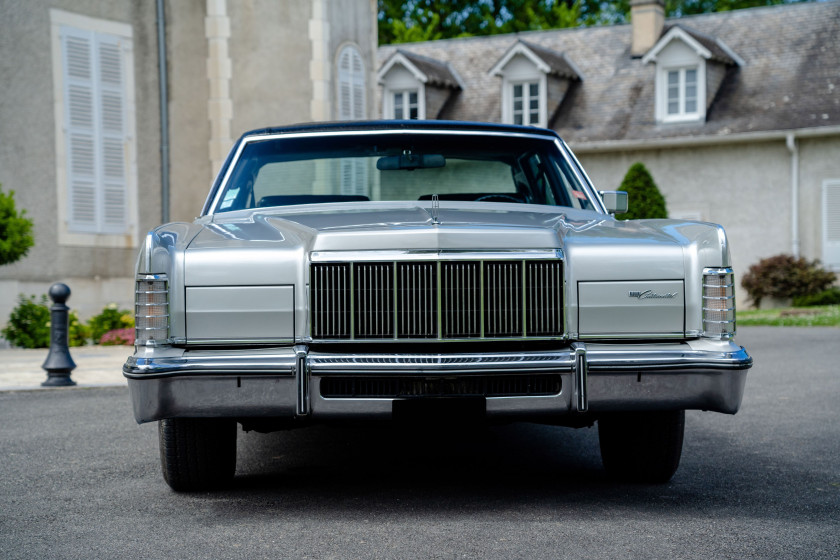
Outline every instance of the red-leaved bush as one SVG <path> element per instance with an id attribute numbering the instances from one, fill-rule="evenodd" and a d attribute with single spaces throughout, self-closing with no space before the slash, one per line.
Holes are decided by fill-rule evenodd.
<path id="1" fill-rule="evenodd" d="M 135 341 L 135 328 L 123 328 L 121 329 L 117 329 L 111 330 L 104 334 L 99 340 L 99 344 L 104 345 L 133 345 Z"/>

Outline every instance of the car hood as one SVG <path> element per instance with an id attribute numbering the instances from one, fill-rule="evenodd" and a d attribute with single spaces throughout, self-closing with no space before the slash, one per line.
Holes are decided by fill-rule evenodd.
<path id="1" fill-rule="evenodd" d="M 439 209 L 412 204 L 393 205 L 355 204 L 314 205 L 304 208 L 241 212 L 219 215 L 205 222 L 200 232 L 192 239 L 187 252 L 187 276 L 206 282 L 209 275 L 221 282 L 234 282 L 233 277 L 221 281 L 217 262 L 240 263 L 253 267 L 262 262 L 271 270 L 278 261 L 305 262 L 305 254 L 338 251 L 471 251 L 539 249 L 560 249 L 577 268 L 577 280 L 627 278 L 628 267 L 636 278 L 683 278 L 683 248 L 691 242 L 682 230 L 696 223 L 669 220 L 623 221 L 598 213 L 567 208 L 514 204 L 442 203 Z M 285 260 L 263 255 L 267 252 L 290 253 Z M 220 276 L 235 275 L 236 266 L 228 268 L 231 272 Z M 265 272 L 276 280 L 275 272 Z M 230 253 L 222 258 L 220 252 Z"/>

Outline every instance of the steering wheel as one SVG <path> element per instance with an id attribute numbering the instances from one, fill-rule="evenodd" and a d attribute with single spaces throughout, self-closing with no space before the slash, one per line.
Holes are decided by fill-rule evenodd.
<path id="1" fill-rule="evenodd" d="M 503 202 L 508 202 L 521 203 L 521 200 L 512 195 L 502 194 L 487 194 L 475 199 L 475 201 Z"/>

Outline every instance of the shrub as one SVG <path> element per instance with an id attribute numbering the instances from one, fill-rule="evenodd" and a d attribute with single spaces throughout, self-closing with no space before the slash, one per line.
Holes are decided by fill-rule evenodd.
<path id="1" fill-rule="evenodd" d="M 133 316 L 130 311 L 124 310 L 120 310 L 116 304 L 109 304 L 101 313 L 92 317 L 88 322 L 88 326 L 90 330 L 90 334 L 95 344 L 99 344 L 103 336 L 110 331 L 134 327 L 134 321 Z"/>
<path id="2" fill-rule="evenodd" d="M 121 329 L 117 329 L 109 331 L 100 338 L 100 345 L 133 345 L 135 341 L 135 332 L 134 328 L 125 328 Z"/>
<path id="3" fill-rule="evenodd" d="M 25 348 L 46 348 L 50 346 L 50 337 L 51 321 L 50 304 L 46 295 L 42 295 L 38 300 L 34 294 L 27 297 L 21 294 L 18 299 L 18 304 L 13 310 L 10 316 L 6 327 L 2 329 L 2 335 L 14 346 Z M 75 311 L 70 311 L 68 318 L 69 333 L 68 340 L 70 346 L 81 346 L 86 344 L 89 336 L 87 327 L 79 321 Z"/>
<path id="4" fill-rule="evenodd" d="M 812 261 L 783 254 L 763 259 L 756 264 L 751 265 L 747 273 L 742 277 L 741 285 L 748 293 L 754 305 L 758 307 L 764 297 L 773 297 L 781 299 L 798 298 L 815 295 L 827 289 L 836 279 L 834 273 L 823 269 L 817 260 Z"/>
<path id="5" fill-rule="evenodd" d="M 619 189 L 628 193 L 629 205 L 629 212 L 618 215 L 619 219 L 667 218 L 668 217 L 664 198 L 646 167 L 641 163 L 637 162 L 631 166 L 624 178 Z"/>
<path id="6" fill-rule="evenodd" d="M 42 295 L 40 300 L 36 300 L 36 296 L 32 295 L 27 297 L 22 294 L 18 298 L 18 303 L 10 315 L 6 326 L 2 330 L 3 336 L 14 346 L 25 348 L 41 348 L 48 347 L 50 342 L 50 314 L 46 295 Z"/>
<path id="7" fill-rule="evenodd" d="M 793 305 L 799 307 L 819 306 L 830 305 L 836 305 L 840 304 L 840 288 L 836 287 L 831 287 L 831 288 L 813 295 L 801 296 L 793 298 Z"/>
<path id="8" fill-rule="evenodd" d="M 19 213 L 14 206 L 14 190 L 5 195 L 0 188 L 0 265 L 10 264 L 22 258 L 34 244 L 32 233 L 33 222 L 25 217 L 26 211 L 22 209 Z"/>

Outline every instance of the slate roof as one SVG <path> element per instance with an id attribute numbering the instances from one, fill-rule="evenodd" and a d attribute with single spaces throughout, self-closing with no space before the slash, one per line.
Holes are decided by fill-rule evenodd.
<path id="1" fill-rule="evenodd" d="M 442 86 L 454 89 L 460 89 L 460 84 L 456 76 L 448 64 L 404 49 L 398 49 L 396 50 L 412 63 L 421 72 L 426 76 L 430 85 Z"/>
<path id="2" fill-rule="evenodd" d="M 501 79 L 487 72 L 517 40 L 557 53 L 564 53 L 581 73 L 582 81 L 574 82 L 550 126 L 568 140 L 577 143 L 713 136 L 840 125 L 840 1 L 747 9 L 666 20 L 666 28 L 678 23 L 717 55 L 727 55 L 712 38 L 720 39 L 745 62 L 743 66 L 728 66 L 726 77 L 707 113 L 706 121 L 681 124 L 656 124 L 654 111 L 655 65 L 630 56 L 631 26 L 627 25 L 528 32 L 517 34 L 444 40 L 401 45 L 399 49 L 449 64 L 457 71 L 466 87 L 448 105 L 444 118 L 451 119 L 498 122 L 501 118 L 500 97 Z M 396 51 L 394 45 L 379 47 L 380 62 Z"/>
<path id="3" fill-rule="evenodd" d="M 578 73 L 563 53 L 557 52 L 533 43 L 528 42 L 521 39 L 518 41 L 523 44 L 548 65 L 551 69 L 550 74 L 563 78 L 574 80 L 580 80 Z"/>
<path id="4" fill-rule="evenodd" d="M 727 65 L 733 65 L 737 63 L 722 46 L 719 39 L 700 33 L 684 25 L 674 24 L 676 25 L 665 26 L 662 35 L 666 35 L 671 29 L 675 27 L 680 29 L 685 32 L 709 51 L 712 55 L 712 59 Z"/>

